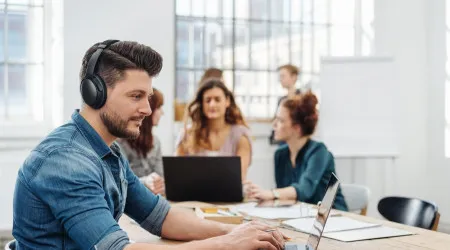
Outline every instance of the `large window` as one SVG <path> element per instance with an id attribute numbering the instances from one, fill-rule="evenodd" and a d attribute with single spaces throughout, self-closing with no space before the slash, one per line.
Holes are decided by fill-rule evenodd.
<path id="1" fill-rule="evenodd" d="M 301 68 L 302 72 L 298 83 L 299 87 L 306 85 L 319 92 L 320 87 L 316 84 L 319 77 L 321 56 L 339 56 L 368 55 L 372 52 L 373 31 L 371 26 L 373 18 L 373 0 L 194 0 L 176 0 L 176 101 L 183 103 L 188 102 L 194 95 L 199 80 L 206 67 L 216 67 L 225 70 L 225 82 L 234 92 L 238 103 L 248 118 L 269 118 L 273 116 L 277 101 L 284 92 L 278 81 L 277 67 L 283 64 L 291 63 Z"/>
<path id="2" fill-rule="evenodd" d="M 52 106 L 56 104 L 53 97 L 57 89 L 54 85 L 55 73 L 50 70 L 53 63 L 61 63 L 55 55 L 62 55 L 56 51 L 62 46 L 60 30 L 56 27 L 62 27 L 61 15 L 54 15 L 62 9 L 61 0 L 2 0 L 0 4 L 0 126 L 5 134 L 0 133 L 0 137 L 13 135 L 7 134 L 8 130 L 26 126 L 33 126 L 35 131 L 48 126 L 54 112 Z M 22 134 L 29 132 L 25 130 Z M 54 25 L 59 22 L 59 26 Z"/>

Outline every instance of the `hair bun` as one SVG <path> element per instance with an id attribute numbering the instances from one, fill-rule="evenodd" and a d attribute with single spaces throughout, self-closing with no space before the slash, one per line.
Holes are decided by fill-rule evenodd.
<path id="1" fill-rule="evenodd" d="M 301 95 L 301 106 L 307 107 L 309 109 L 315 109 L 318 103 L 318 100 L 316 96 L 310 91 L 307 92 Z"/>

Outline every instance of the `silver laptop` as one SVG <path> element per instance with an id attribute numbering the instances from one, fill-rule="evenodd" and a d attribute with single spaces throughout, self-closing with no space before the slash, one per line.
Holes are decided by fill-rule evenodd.
<path id="1" fill-rule="evenodd" d="M 340 182 L 334 173 L 332 173 L 326 191 L 325 195 L 318 209 L 318 212 L 311 231 L 308 238 L 306 244 L 290 243 L 285 243 L 285 250 L 317 250 L 327 220 L 336 196 Z"/>

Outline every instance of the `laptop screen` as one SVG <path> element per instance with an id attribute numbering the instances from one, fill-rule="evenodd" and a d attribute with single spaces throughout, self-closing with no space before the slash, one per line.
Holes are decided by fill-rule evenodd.
<path id="1" fill-rule="evenodd" d="M 313 227 L 308 238 L 307 245 L 307 249 L 316 250 L 318 246 L 321 237 L 327 220 L 330 212 L 332 208 L 338 188 L 340 183 L 334 173 L 332 173 L 327 188 L 325 195 L 318 209 L 318 214 L 317 212 L 316 218 L 314 222 Z"/>

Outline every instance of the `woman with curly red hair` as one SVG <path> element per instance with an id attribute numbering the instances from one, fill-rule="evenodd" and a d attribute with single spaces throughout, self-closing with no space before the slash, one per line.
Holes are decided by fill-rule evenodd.
<path id="1" fill-rule="evenodd" d="M 266 190 L 250 182 L 247 183 L 247 193 L 249 197 L 264 200 L 282 199 L 297 200 L 308 203 L 317 204 L 324 197 L 330 176 L 335 172 L 335 168 L 334 157 L 323 143 L 311 139 L 318 121 L 318 111 L 316 107 L 318 103 L 317 97 L 311 92 L 307 92 L 298 96 L 283 100 L 280 105 L 273 125 L 275 133 L 275 139 L 287 142 L 275 152 L 275 176 L 277 188 L 272 190 Z M 339 187 L 333 208 L 346 211 L 348 210 L 344 197 Z"/>

